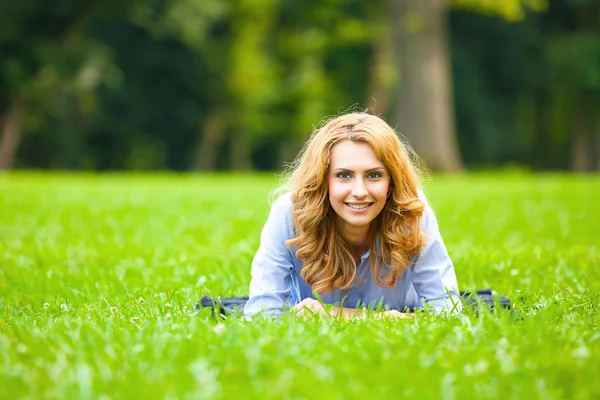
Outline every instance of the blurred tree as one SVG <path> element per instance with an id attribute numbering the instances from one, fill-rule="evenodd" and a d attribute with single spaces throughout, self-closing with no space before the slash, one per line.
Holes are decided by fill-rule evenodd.
<path id="1" fill-rule="evenodd" d="M 446 21 L 450 4 L 445 0 L 389 0 L 392 21 L 393 41 L 397 65 L 400 72 L 400 84 L 395 99 L 394 118 L 401 132 L 405 135 L 416 151 L 432 170 L 457 171 L 462 169 L 462 163 L 458 150 L 454 124 L 451 79 Z M 544 2 L 532 0 L 501 0 L 495 1 L 473 0 L 456 0 L 455 5 L 484 13 L 494 13 L 510 19 L 522 19 L 524 5 L 529 6 L 542 7 Z"/>
<path id="2" fill-rule="evenodd" d="M 570 165 L 572 170 L 582 172 L 595 170 L 600 172 L 600 0 L 555 0 L 551 1 L 552 9 L 546 21 L 547 37 L 546 50 L 548 66 L 548 82 L 545 89 L 546 104 L 541 105 L 551 112 L 544 113 L 544 118 L 553 121 L 545 127 L 551 139 L 558 139 L 563 146 L 570 144 Z M 556 117 L 560 115 L 563 124 L 559 124 Z"/>
<path id="3" fill-rule="evenodd" d="M 539 165 L 535 156 L 543 151 L 531 152 L 534 128 L 538 123 L 534 118 L 535 113 L 532 96 L 544 84 L 543 35 L 538 24 L 544 14 L 530 14 L 526 20 L 515 22 L 492 16 L 481 16 L 461 10 L 454 10 L 450 15 L 454 94 L 458 137 L 462 155 L 468 167 L 500 165 L 517 162 L 529 165 Z"/>
<path id="4" fill-rule="evenodd" d="M 357 103 L 364 99 L 362 76 L 368 65 L 369 48 L 377 37 L 370 29 L 364 16 L 369 8 L 357 0 L 308 1 L 300 4 L 288 1 L 266 0 L 209 1 L 201 3 L 194 0 L 177 0 L 169 3 L 164 10 L 139 6 L 136 21 L 155 35 L 168 35 L 182 41 L 204 60 L 210 77 L 204 84 L 204 92 L 211 97 L 206 106 L 208 111 L 198 124 L 198 137 L 193 168 L 201 170 L 215 169 L 218 154 L 215 148 L 223 144 L 229 149 L 227 167 L 239 170 L 254 168 L 272 169 L 292 160 L 316 123 L 325 116 L 339 111 L 340 104 Z"/>
<path id="5" fill-rule="evenodd" d="M 153 4 L 139 4 L 135 13 L 134 20 L 158 37 L 167 36 L 175 38 L 185 44 L 191 52 L 202 58 L 208 74 L 202 89 L 210 98 L 203 116 L 197 120 L 197 134 L 193 166 L 196 170 L 212 170 L 217 168 L 219 149 L 224 144 L 229 150 L 227 167 L 238 170 L 252 170 L 252 137 L 259 135 L 268 127 L 269 111 L 278 94 L 278 78 L 276 72 L 277 62 L 272 59 L 271 38 L 280 1 L 274 0 L 238 0 L 226 2 L 215 0 L 200 2 L 196 0 L 175 0 L 158 7 Z"/>
<path id="6" fill-rule="evenodd" d="M 470 166 L 495 165 L 515 162 L 541 169 L 563 169 L 588 170 L 597 168 L 597 119 L 600 114 L 598 83 L 600 68 L 598 1 L 551 0 L 545 14 L 529 14 L 526 19 L 517 23 L 509 23 L 497 18 L 487 17 L 456 11 L 451 14 L 451 26 L 457 123 L 461 148 L 465 160 Z"/>
<path id="7" fill-rule="evenodd" d="M 377 0 L 368 3 L 355 0 L 182 0 L 84 1 L 60 0 L 50 6 L 38 0 L 2 4 L 0 12 L 0 162 L 5 167 L 11 164 L 18 148 L 16 166 L 42 168 L 137 169 L 274 169 L 293 159 L 313 127 L 322 117 L 368 106 L 382 114 L 406 136 L 432 169 L 450 170 L 463 168 L 455 143 L 468 167 L 518 162 L 538 168 L 597 169 L 600 161 L 598 72 L 600 68 L 598 0 L 550 0 L 548 13 L 525 12 L 544 6 L 540 0 L 453 0 L 448 3 L 434 0 Z"/>
<path id="8" fill-rule="evenodd" d="M 449 52 L 447 47 L 446 16 L 449 4 L 444 0 L 391 0 L 391 7 L 393 18 L 393 38 L 396 61 L 400 74 L 400 83 L 396 98 L 394 116 L 400 131 L 408 140 L 422 159 L 432 170 L 455 171 L 461 170 L 462 166 L 456 143 L 454 129 L 451 78 L 449 67 Z"/>
<path id="9" fill-rule="evenodd" d="M 94 152 L 95 168 L 102 170 L 127 169 L 140 170 L 159 169 L 188 170 L 191 157 L 190 149 L 195 137 L 198 121 L 203 118 L 208 100 L 202 89 L 206 74 L 205 68 L 198 56 L 190 52 L 183 43 L 169 36 L 157 37 L 145 29 L 132 23 L 126 18 L 116 19 L 107 12 L 90 27 L 90 32 L 97 40 L 101 40 L 112 48 L 114 61 L 119 65 L 121 78 L 117 85 L 102 84 L 98 88 L 98 106 L 89 120 L 86 142 Z"/>
<path id="10" fill-rule="evenodd" d="M 100 0 L 77 1 L 69 0 L 61 0 L 51 3 L 37 1 L 3 2 L 0 11 L 0 51 L 2 55 L 2 65 L 0 71 L 0 169 L 7 169 L 13 164 L 16 152 L 21 142 L 24 125 L 28 123 L 36 124 L 43 109 L 57 116 L 63 112 L 72 112 L 66 104 L 55 102 L 57 93 L 73 98 L 77 97 L 80 109 L 84 112 L 90 107 L 93 100 L 93 88 L 103 78 L 102 73 L 110 69 L 110 63 L 106 57 L 106 49 L 101 45 L 89 40 L 82 34 L 85 25 L 105 2 Z"/>
<path id="11" fill-rule="evenodd" d="M 207 99 L 203 103 L 203 112 L 197 113 L 194 125 L 193 152 L 189 157 L 192 161 L 187 166 L 197 170 L 214 170 L 219 168 L 219 160 L 222 156 L 222 148 L 225 143 L 233 121 L 231 117 L 231 95 L 227 86 L 227 81 L 231 68 L 230 57 L 232 41 L 231 33 L 233 13 L 237 11 L 233 1 L 207 0 L 203 1 L 191 0 L 175 0 L 158 4 L 152 3 L 139 3 L 135 8 L 132 19 L 159 40 L 170 37 L 179 41 L 193 54 L 200 59 L 203 71 L 199 80 L 193 85 L 189 77 L 186 82 L 189 89 Z M 191 146 L 183 146 L 179 151 L 187 151 Z M 186 79 L 184 74 L 178 79 Z"/>
<path id="12" fill-rule="evenodd" d="M 276 110 L 284 116 L 272 130 L 277 136 L 271 135 L 265 136 L 278 143 L 279 154 L 276 160 L 278 167 L 293 159 L 313 129 L 319 126 L 324 118 L 350 110 L 357 106 L 364 107 L 367 90 L 367 79 L 372 43 L 380 38 L 379 33 L 368 14 L 374 5 L 355 0 L 309 0 L 301 3 L 289 1 L 284 2 L 277 26 L 276 45 L 277 57 L 281 64 L 280 74 L 281 83 L 278 90 L 281 97 Z"/>

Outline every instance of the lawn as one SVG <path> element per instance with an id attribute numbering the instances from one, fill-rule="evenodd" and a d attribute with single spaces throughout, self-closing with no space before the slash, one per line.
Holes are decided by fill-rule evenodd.
<path id="1" fill-rule="evenodd" d="M 420 315 L 408 320 L 299 320 L 287 314 L 280 322 L 234 318 L 218 322 L 207 310 L 191 313 L 201 295 L 246 295 L 250 265 L 269 206 L 269 193 L 278 182 L 273 175 L 121 175 L 10 173 L 0 175 L 0 398 L 120 399 L 216 399 L 391 398 L 446 399 L 476 398 L 545 399 L 600 399 L 600 228 L 600 176 L 537 175 L 525 173 L 434 176 L 425 190 L 437 215 L 443 237 L 454 262 L 461 290 L 490 287 L 514 301 L 514 313 L 471 313 L 433 318 Z"/>

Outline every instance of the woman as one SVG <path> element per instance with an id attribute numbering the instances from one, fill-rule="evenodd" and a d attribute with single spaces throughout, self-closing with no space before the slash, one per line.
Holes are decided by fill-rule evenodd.
<path id="1" fill-rule="evenodd" d="M 437 221 L 421 190 L 419 177 L 408 146 L 402 143 L 395 131 L 380 118 L 366 113 L 351 113 L 333 119 L 314 132 L 295 162 L 290 180 L 291 192 L 275 200 L 261 235 L 261 243 L 253 261 L 249 300 L 244 309 L 245 314 L 250 317 L 262 311 L 277 317 L 289 306 L 298 314 L 326 313 L 322 303 L 335 305 L 330 312 L 336 316 L 351 317 L 367 309 L 380 309 L 383 316 L 401 316 L 400 311 L 422 307 L 425 302 L 436 312 L 456 310 L 460 307 L 456 278 L 453 266 L 439 232 Z"/>

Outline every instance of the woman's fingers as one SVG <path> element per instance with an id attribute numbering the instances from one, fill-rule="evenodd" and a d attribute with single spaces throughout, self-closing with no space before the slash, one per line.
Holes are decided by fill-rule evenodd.
<path id="1" fill-rule="evenodd" d="M 304 306 L 303 302 L 297 304 L 292 307 L 292 309 L 297 315 L 304 307 Z"/>
<path id="2" fill-rule="evenodd" d="M 302 301 L 294 306 L 293 307 L 294 312 L 297 314 L 302 313 L 305 308 L 308 307 L 310 308 L 310 304 L 312 300 L 313 299 L 308 298 L 303 300 Z"/>
<path id="3" fill-rule="evenodd" d="M 292 307 L 294 313 L 298 316 L 312 316 L 315 314 L 319 314 L 323 316 L 330 316 L 327 311 L 320 302 L 312 298 L 308 298 L 303 300 L 299 303 Z M 371 314 L 376 318 L 381 318 L 388 317 L 400 319 L 405 319 L 414 317 L 414 313 L 403 313 L 399 311 L 393 309 L 388 311 L 376 312 Z"/>
<path id="4" fill-rule="evenodd" d="M 414 314 L 410 313 L 403 313 L 396 310 L 388 310 L 390 311 L 386 311 L 382 314 L 387 317 L 391 317 L 405 319 L 410 318 L 414 316 Z"/>
<path id="5" fill-rule="evenodd" d="M 311 315 L 315 313 L 321 313 L 325 311 L 322 305 L 316 299 L 307 298 L 302 301 L 293 307 L 294 312 L 298 315 L 304 315 L 309 314 Z"/>

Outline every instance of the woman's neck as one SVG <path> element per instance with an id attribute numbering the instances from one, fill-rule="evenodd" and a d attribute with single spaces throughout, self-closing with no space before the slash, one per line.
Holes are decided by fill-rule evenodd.
<path id="1" fill-rule="evenodd" d="M 369 228 L 359 228 L 345 226 L 340 232 L 348 245 L 350 251 L 358 265 L 361 257 L 368 251 L 369 247 Z"/>

